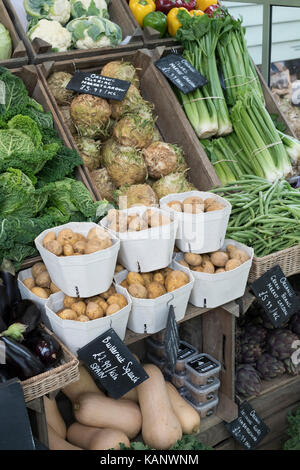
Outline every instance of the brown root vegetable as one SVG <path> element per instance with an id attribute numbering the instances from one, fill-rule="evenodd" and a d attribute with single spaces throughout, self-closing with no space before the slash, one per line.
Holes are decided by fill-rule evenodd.
<path id="1" fill-rule="evenodd" d="M 121 187 L 123 185 L 131 185 L 145 182 L 147 174 L 147 169 L 144 160 L 140 151 L 133 147 L 128 145 L 121 145 L 116 139 L 111 138 L 104 143 L 101 152 L 102 164 L 107 170 L 109 176 L 117 187 Z"/>
<path id="2" fill-rule="evenodd" d="M 204 203 L 203 199 L 199 197 L 191 196 L 192 197 L 187 197 L 182 203 L 183 208 L 184 212 L 194 214 L 198 214 L 204 212 Z"/>
<path id="3" fill-rule="evenodd" d="M 113 304 L 117 304 L 121 307 L 119 308 L 124 308 L 127 304 L 128 303 L 127 300 L 122 294 L 117 293 L 115 294 L 114 294 L 107 299 L 107 304 L 109 305 Z"/>
<path id="4" fill-rule="evenodd" d="M 229 258 L 233 258 L 234 256 L 233 254 L 237 248 L 235 245 L 229 244 L 228 244 L 226 248 L 226 252 L 229 254 Z"/>
<path id="5" fill-rule="evenodd" d="M 30 290 L 35 287 L 35 282 L 33 278 L 27 278 L 22 281 L 25 286 Z"/>
<path id="6" fill-rule="evenodd" d="M 173 145 L 161 141 L 157 141 L 151 143 L 148 147 L 143 150 L 143 153 L 147 167 L 149 176 L 154 179 L 158 179 L 176 171 L 178 164 L 178 154 Z"/>
<path id="7" fill-rule="evenodd" d="M 201 266 L 193 266 L 195 267 L 191 267 L 191 270 L 195 272 L 204 272 L 204 268 Z"/>
<path id="8" fill-rule="evenodd" d="M 72 120 L 70 112 L 70 106 L 60 106 L 60 108 L 59 108 L 62 115 L 62 118 L 64 122 L 69 129 L 72 135 L 75 137 L 77 136 L 77 132 Z"/>
<path id="9" fill-rule="evenodd" d="M 144 299 L 148 297 L 148 293 L 146 287 L 140 284 L 131 284 L 130 286 L 129 284 L 128 290 L 129 294 L 136 298 L 144 298 Z"/>
<path id="10" fill-rule="evenodd" d="M 106 316 L 112 315 L 112 314 L 116 313 L 121 310 L 120 306 L 117 304 L 113 304 L 109 305 L 109 306 L 106 311 Z"/>
<path id="11" fill-rule="evenodd" d="M 85 252 L 86 246 L 86 242 L 84 241 L 78 241 L 74 244 L 73 248 L 73 252 L 78 254 L 83 255 Z"/>
<path id="12" fill-rule="evenodd" d="M 229 258 L 226 252 L 218 251 L 217 252 L 211 253 L 210 258 L 214 266 L 219 267 L 224 267 L 226 264 Z"/>
<path id="13" fill-rule="evenodd" d="M 60 290 L 52 281 L 50 285 L 50 290 L 52 294 L 59 292 L 60 292 Z"/>
<path id="14" fill-rule="evenodd" d="M 100 162 L 100 150 L 101 142 L 95 140 L 91 138 L 85 137 L 77 136 L 74 137 L 78 150 L 83 161 L 85 166 L 91 171 L 95 170 L 99 168 Z"/>
<path id="15" fill-rule="evenodd" d="M 65 309 L 59 313 L 58 314 L 59 317 L 64 320 L 72 320 L 76 321 L 77 320 L 77 316 L 76 312 L 71 309 Z"/>
<path id="16" fill-rule="evenodd" d="M 38 287 L 33 287 L 31 290 L 32 293 L 37 296 L 44 299 L 47 299 L 49 296 L 47 292 L 44 288 Z"/>
<path id="17" fill-rule="evenodd" d="M 203 261 L 201 267 L 202 265 L 203 271 L 203 272 L 213 274 L 215 272 L 215 268 L 211 261 Z"/>
<path id="18" fill-rule="evenodd" d="M 93 302 L 89 302 L 86 308 L 86 315 L 90 320 L 94 320 L 100 318 L 101 318 L 104 316 L 104 312 L 101 307 L 97 303 Z"/>
<path id="19" fill-rule="evenodd" d="M 226 272 L 227 271 L 223 268 L 219 268 L 215 270 L 215 274 L 222 273 Z"/>
<path id="20" fill-rule="evenodd" d="M 153 139 L 154 127 L 155 120 L 154 119 L 150 109 L 147 105 L 142 107 L 135 113 L 131 113 L 127 114 L 114 124 L 113 135 L 118 142 L 123 146 L 142 149 L 150 145 Z"/>
<path id="21" fill-rule="evenodd" d="M 72 310 L 74 310 L 78 316 L 83 315 L 85 315 L 86 309 L 86 305 L 84 301 L 79 301 L 72 304 Z"/>
<path id="22" fill-rule="evenodd" d="M 123 117 L 126 113 L 138 112 L 139 108 L 144 105 L 144 101 L 137 87 L 132 84 L 129 88 L 124 99 L 122 101 L 112 100 L 110 102 L 112 113 L 112 118 L 117 120 Z"/>
<path id="23" fill-rule="evenodd" d="M 148 296 L 149 299 L 154 299 L 159 297 L 167 293 L 165 286 L 164 288 L 164 285 L 159 282 L 153 281 L 147 286 Z"/>
<path id="24" fill-rule="evenodd" d="M 125 278 L 120 284 L 121 286 L 128 290 L 129 285 L 128 284 Z"/>
<path id="25" fill-rule="evenodd" d="M 144 280 L 141 274 L 133 272 L 129 272 L 127 276 L 127 281 L 128 285 L 135 284 L 139 284 L 144 285 Z"/>
<path id="26" fill-rule="evenodd" d="M 64 229 L 60 231 L 57 236 L 57 241 L 63 246 L 67 244 L 72 245 L 72 246 L 77 242 L 78 238 L 76 233 L 69 229 Z"/>
<path id="27" fill-rule="evenodd" d="M 106 168 L 101 168 L 99 169 L 95 169 L 91 173 L 91 177 L 96 188 L 99 192 L 100 193 L 102 198 L 108 200 L 106 201 L 112 202 L 114 198 L 114 193 L 116 189 L 116 187 L 109 175 Z"/>
<path id="28" fill-rule="evenodd" d="M 95 301 L 102 309 L 104 313 L 106 313 L 108 306 L 107 302 L 105 302 L 105 300 L 101 298 L 99 300 Z"/>
<path id="29" fill-rule="evenodd" d="M 179 271 L 174 271 L 168 274 L 165 281 L 165 285 L 168 292 L 171 292 L 180 288 L 190 282 L 188 275 L 182 271 L 177 270 Z"/>
<path id="30" fill-rule="evenodd" d="M 148 225 L 147 224 L 141 217 L 137 216 L 133 218 L 132 219 L 128 225 L 128 231 L 140 231 L 148 229 Z"/>
<path id="31" fill-rule="evenodd" d="M 221 210 L 223 210 L 225 206 L 216 201 L 216 202 L 211 204 L 206 208 L 206 212 Z"/>
<path id="32" fill-rule="evenodd" d="M 77 317 L 77 321 L 82 322 L 86 322 L 90 321 L 88 317 L 85 315 L 80 315 Z"/>
<path id="33" fill-rule="evenodd" d="M 151 273 L 142 273 L 141 275 L 144 281 L 144 285 L 147 287 L 153 280 L 153 274 Z"/>
<path id="34" fill-rule="evenodd" d="M 64 256 L 73 256 L 74 254 L 74 250 L 72 245 L 70 244 L 65 244 L 63 247 L 63 252 Z"/>
<path id="35" fill-rule="evenodd" d="M 71 90 L 68 90 L 66 87 L 72 78 L 72 74 L 62 71 L 58 71 L 60 72 L 55 72 L 51 74 L 51 75 L 47 81 L 48 86 L 54 97 L 58 105 L 65 106 L 69 105 L 71 103 L 75 93 Z"/>
<path id="36" fill-rule="evenodd" d="M 163 214 L 156 212 L 157 213 L 151 216 L 153 217 L 150 217 L 150 221 L 149 224 L 151 228 L 157 227 L 170 224 L 171 223 L 171 219 Z"/>
<path id="37" fill-rule="evenodd" d="M 163 286 L 165 281 L 164 275 L 160 272 L 153 274 L 153 280 L 154 282 L 158 282 L 162 284 Z"/>
<path id="38" fill-rule="evenodd" d="M 48 242 L 45 244 L 45 248 L 52 253 L 57 256 L 58 256 L 62 255 L 63 251 L 63 247 L 57 240 L 53 240 L 53 241 Z"/>
<path id="39" fill-rule="evenodd" d="M 106 300 L 112 295 L 116 293 L 115 287 L 112 285 L 107 291 L 100 294 L 99 295 Z"/>
<path id="40" fill-rule="evenodd" d="M 33 265 L 31 270 L 33 278 L 35 279 L 41 272 L 46 271 L 47 271 L 47 269 L 44 263 L 40 262 L 38 262 Z"/>
<path id="41" fill-rule="evenodd" d="M 184 260 L 180 260 L 179 263 L 180 264 L 185 267 L 188 268 L 189 268 L 189 264 L 183 259 Z"/>
<path id="42" fill-rule="evenodd" d="M 184 259 L 188 265 L 193 266 L 197 266 L 201 265 L 202 261 L 202 256 L 199 254 L 189 253 L 185 253 L 184 255 Z"/>
<path id="43" fill-rule="evenodd" d="M 35 282 L 38 287 L 49 288 L 50 288 L 51 280 L 51 279 L 47 271 L 45 271 L 41 273 L 36 277 Z"/>
<path id="44" fill-rule="evenodd" d="M 139 79 L 135 68 L 132 63 L 121 60 L 113 61 L 108 63 L 103 67 L 101 71 L 101 75 L 122 80 L 128 81 L 134 85 L 139 89 Z"/>
<path id="45" fill-rule="evenodd" d="M 65 308 L 67 309 L 71 309 L 73 304 L 79 301 L 78 300 L 78 299 L 73 297 L 67 296 L 64 297 L 64 301 L 63 303 Z"/>
<path id="46" fill-rule="evenodd" d="M 117 264 L 115 269 L 115 273 L 117 273 L 121 272 L 125 269 L 124 266 L 123 266 L 119 264 Z"/>
<path id="47" fill-rule="evenodd" d="M 98 241 L 100 241 L 110 239 L 109 233 L 103 228 L 99 226 L 98 226 L 90 229 L 87 236 L 87 241 L 90 241 L 95 239 Z"/>
<path id="48" fill-rule="evenodd" d="M 108 133 L 108 128 L 110 123 L 111 109 L 110 105 L 105 99 L 95 96 L 87 94 L 80 94 L 75 97 L 72 102 L 70 108 L 70 112 L 73 123 L 76 128 L 79 135 L 96 139 L 105 137 Z"/>
<path id="49" fill-rule="evenodd" d="M 176 172 L 163 177 L 156 181 L 152 186 L 159 200 L 160 199 L 170 194 L 188 192 L 186 191 L 191 191 L 195 189 L 193 185 L 187 181 L 186 177 L 184 172 Z"/>
<path id="50" fill-rule="evenodd" d="M 218 201 L 214 198 L 207 198 L 204 200 L 205 212 L 210 205 L 215 203 L 216 202 Z"/>
<path id="51" fill-rule="evenodd" d="M 204 200 L 200 197 L 196 196 L 192 196 L 185 198 L 182 203 L 184 205 L 201 205 L 201 207 L 204 203 Z"/>
<path id="52" fill-rule="evenodd" d="M 237 259 L 231 259 L 226 263 L 225 268 L 225 270 L 228 271 L 233 270 L 239 267 L 242 263 Z"/>
<path id="53" fill-rule="evenodd" d="M 242 264 L 249 260 L 250 258 L 250 256 L 244 251 L 240 249 L 237 249 L 233 251 L 233 254 L 230 258 L 239 260 L 241 263 Z"/>
<path id="54" fill-rule="evenodd" d="M 45 248 L 45 244 L 51 241 L 56 240 L 56 233 L 54 232 L 48 232 L 44 238 L 43 241 L 43 245 Z"/>
<path id="55" fill-rule="evenodd" d="M 91 254 L 105 249 L 110 247 L 112 244 L 111 240 L 109 239 L 98 240 L 96 239 L 92 239 L 86 244 L 85 253 L 86 254 Z"/>
<path id="56" fill-rule="evenodd" d="M 181 202 L 179 201 L 170 201 L 167 205 L 173 210 L 175 210 L 177 212 L 181 212 L 183 211 L 183 207 Z"/>
<path id="57" fill-rule="evenodd" d="M 136 206 L 157 206 L 158 202 L 157 196 L 149 184 L 135 184 L 137 185 L 126 186 L 122 186 L 116 193 L 116 201 L 120 209 L 124 209 Z"/>

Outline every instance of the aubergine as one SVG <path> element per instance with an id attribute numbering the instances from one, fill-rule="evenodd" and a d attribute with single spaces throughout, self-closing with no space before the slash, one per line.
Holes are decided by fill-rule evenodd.
<path id="1" fill-rule="evenodd" d="M 13 319 L 14 323 L 21 323 L 26 326 L 26 330 L 24 334 L 26 336 L 30 333 L 36 329 L 41 321 L 41 313 L 37 306 L 33 302 L 29 300 L 22 300 L 14 306 L 13 313 Z"/>
<path id="2" fill-rule="evenodd" d="M 46 370 L 44 365 L 39 358 L 34 355 L 27 347 L 19 343 L 13 339 L 2 335 L 1 340 L 5 343 L 6 349 L 6 363 L 9 367 L 9 368 L 15 376 L 23 380 L 27 379 L 42 373 Z"/>
<path id="3" fill-rule="evenodd" d="M 30 349 L 40 360 L 46 367 L 52 367 L 56 366 L 61 359 L 63 354 L 62 349 L 60 345 L 56 339 L 51 335 L 41 328 L 36 328 L 25 340 L 24 345 Z"/>

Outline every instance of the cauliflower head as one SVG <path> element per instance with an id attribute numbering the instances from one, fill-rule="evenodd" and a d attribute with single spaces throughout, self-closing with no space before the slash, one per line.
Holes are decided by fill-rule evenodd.
<path id="1" fill-rule="evenodd" d="M 73 46 L 78 49 L 84 49 L 99 48 L 118 45 L 122 40 L 122 31 L 119 26 L 108 19 L 94 16 L 88 17 L 81 17 L 73 20 L 66 26 L 68 30 L 72 35 Z"/>
<path id="2" fill-rule="evenodd" d="M 69 21 L 71 13 L 71 4 L 69 0 L 24 0 L 24 7 L 28 15 L 33 18 L 42 19 L 42 18 L 54 20 L 60 22 L 61 24 L 65 24 Z"/>
<path id="3" fill-rule="evenodd" d="M 77 18 L 85 16 L 97 16 L 105 18 L 109 18 L 108 9 L 106 0 L 71 0 L 71 14 L 73 18 Z"/>
<path id="4" fill-rule="evenodd" d="M 36 38 L 39 38 L 51 44 L 53 50 L 58 52 L 62 52 L 68 50 L 71 46 L 72 41 L 72 37 L 71 33 L 58 22 L 53 20 L 41 19 L 36 25 L 31 28 L 28 32 L 29 39 L 32 41 Z"/>

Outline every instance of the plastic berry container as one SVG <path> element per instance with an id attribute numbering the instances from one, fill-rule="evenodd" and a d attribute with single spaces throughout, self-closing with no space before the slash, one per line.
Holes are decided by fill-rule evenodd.
<path id="1" fill-rule="evenodd" d="M 185 375 L 186 373 L 186 363 L 194 358 L 194 357 L 198 355 L 198 353 L 197 349 L 188 343 L 184 341 L 180 341 L 179 349 L 175 369 L 177 374 L 180 375 Z"/>
<path id="2" fill-rule="evenodd" d="M 174 386 L 178 389 L 184 388 L 185 386 L 185 376 L 183 375 L 179 375 L 175 373 L 172 373 L 166 366 L 165 372 L 167 377 L 170 377 L 170 379 L 169 379 Z"/>
<path id="3" fill-rule="evenodd" d="M 148 353 L 152 356 L 154 356 L 162 360 L 163 359 L 165 359 L 165 346 L 155 342 L 150 338 L 149 337 L 146 341 L 147 349 Z"/>
<path id="4" fill-rule="evenodd" d="M 198 387 L 212 384 L 219 375 L 221 368 L 221 364 L 215 359 L 211 356 L 205 353 L 201 353 L 196 356 L 188 362 L 186 364 L 186 379 L 188 382 L 196 387 Z"/>
<path id="5" fill-rule="evenodd" d="M 157 358 L 159 357 L 154 356 L 148 352 L 147 353 L 147 359 L 148 359 L 150 363 L 152 363 L 162 370 L 163 372 L 166 366 L 166 361 L 163 359 Z"/>
<path id="6" fill-rule="evenodd" d="M 196 405 L 202 405 L 213 401 L 217 398 L 218 394 L 218 390 L 220 387 L 220 381 L 216 378 L 215 381 L 210 385 L 199 387 L 198 388 L 191 384 L 187 381 L 185 381 L 186 393 L 186 397 L 192 402 Z"/>
<path id="7" fill-rule="evenodd" d="M 201 418 L 202 419 L 204 419 L 212 416 L 216 414 L 217 404 L 218 406 L 219 399 L 217 398 L 214 400 L 207 403 L 201 405 L 197 405 L 189 400 L 186 396 L 184 398 L 188 404 L 189 404 L 197 411 Z"/>

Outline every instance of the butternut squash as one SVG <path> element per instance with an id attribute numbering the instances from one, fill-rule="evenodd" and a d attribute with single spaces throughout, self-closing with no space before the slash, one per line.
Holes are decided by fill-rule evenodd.
<path id="1" fill-rule="evenodd" d="M 120 443 L 124 443 L 128 447 L 130 446 L 130 442 L 127 436 L 121 431 L 113 429 L 105 428 L 100 429 L 98 428 L 85 426 L 78 423 L 73 423 L 69 428 L 67 433 L 67 437 L 68 441 L 74 445 L 79 446 L 87 450 L 107 450 L 111 449 L 120 450 Z"/>
<path id="2" fill-rule="evenodd" d="M 123 396 L 122 395 L 122 399 L 126 399 L 131 400 L 137 403 L 138 403 L 138 397 L 136 388 L 134 388 L 128 392 Z M 132 354 L 139 363 L 140 363 L 139 357 L 136 354 L 132 353 Z"/>
<path id="3" fill-rule="evenodd" d="M 147 364 L 143 366 L 149 377 L 149 378 L 137 387 L 138 397 L 142 415 L 142 436 L 145 444 L 152 448 L 160 450 L 167 450 L 175 444 L 182 436 L 182 431 L 180 423 L 173 410 L 170 402 L 164 378 L 162 373 L 158 367 L 152 364 Z"/>
<path id="4" fill-rule="evenodd" d="M 85 393 L 80 395 L 74 404 L 74 415 L 77 421 L 81 424 L 88 426 L 103 428 L 110 428 L 119 430 L 123 432 L 131 439 L 135 437 L 140 431 L 142 424 L 142 418 L 140 410 L 137 404 L 130 400 L 126 400 L 122 399 L 116 400 L 97 393 Z"/>
<path id="5" fill-rule="evenodd" d="M 66 425 L 60 413 L 55 399 L 51 400 L 44 396 L 44 405 L 47 424 L 49 424 L 53 429 L 62 439 L 66 439 L 67 429 L 66 430 Z"/>
<path id="6" fill-rule="evenodd" d="M 48 425 L 47 428 L 48 428 L 48 432 L 49 448 L 51 450 L 82 450 L 82 449 L 78 447 L 71 444 L 65 440 L 60 437 L 51 426 Z"/>
<path id="7" fill-rule="evenodd" d="M 166 382 L 167 391 L 172 408 L 179 421 L 181 425 L 183 434 L 191 434 L 199 432 L 200 424 L 200 416 L 195 409 L 184 400 L 172 383 Z"/>
<path id="8" fill-rule="evenodd" d="M 92 377 L 82 364 L 79 368 L 80 377 L 78 381 L 74 382 L 62 389 L 63 393 L 74 403 L 80 394 L 88 392 L 98 393 L 104 396 L 104 394 L 97 386 L 95 382 Z"/>

